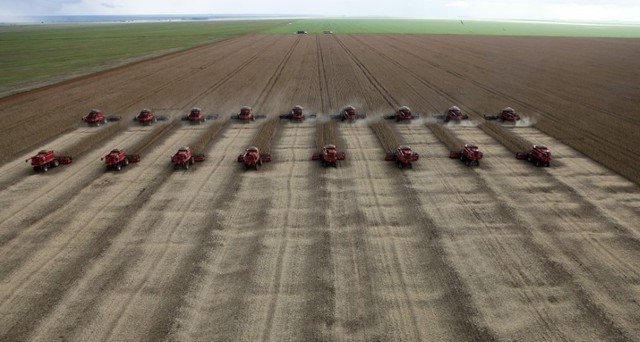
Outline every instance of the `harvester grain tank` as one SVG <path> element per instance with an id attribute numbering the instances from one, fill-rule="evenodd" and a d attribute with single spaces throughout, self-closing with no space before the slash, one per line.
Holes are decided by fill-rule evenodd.
<path id="1" fill-rule="evenodd" d="M 395 151 L 390 151 L 385 155 L 385 160 L 389 161 L 393 161 L 397 163 L 398 168 L 402 169 L 406 167 L 411 168 L 414 166 L 411 164 L 419 159 L 419 153 L 413 152 L 409 146 L 403 145 L 398 147 Z"/>
<path id="2" fill-rule="evenodd" d="M 237 162 L 242 163 L 245 170 L 252 169 L 258 170 L 259 166 L 262 166 L 262 164 L 271 161 L 271 155 L 267 153 L 261 153 L 257 147 L 251 147 L 247 148 L 244 153 L 237 157 Z"/>
<path id="3" fill-rule="evenodd" d="M 122 118 L 121 117 L 112 115 L 106 116 L 102 110 L 96 109 L 92 109 L 86 116 L 82 117 L 82 121 L 86 123 L 90 126 L 98 126 L 102 124 L 106 124 L 107 122 L 118 121 Z"/>
<path id="4" fill-rule="evenodd" d="M 483 158 L 483 154 L 476 145 L 469 144 L 465 144 L 460 151 L 451 151 L 450 155 L 449 157 L 453 159 L 459 159 L 463 162 L 468 166 L 474 165 L 479 166 L 479 161 Z"/>
<path id="5" fill-rule="evenodd" d="M 513 108 L 509 107 L 505 107 L 499 114 L 495 115 L 484 115 L 485 120 L 497 120 L 501 122 L 507 122 L 514 123 L 522 118 L 520 116 Z"/>
<path id="6" fill-rule="evenodd" d="M 519 152 L 515 154 L 515 157 L 522 160 L 525 159 L 530 162 L 537 166 L 543 166 L 547 167 L 550 166 L 551 158 L 551 153 L 550 149 L 545 146 L 539 145 L 533 145 L 529 152 Z"/>
<path id="7" fill-rule="evenodd" d="M 255 114 L 253 109 L 249 106 L 243 106 L 237 114 L 235 114 L 231 115 L 231 119 L 236 120 L 243 122 L 249 122 L 254 121 L 258 119 L 262 119 L 266 118 L 266 115 Z"/>
<path id="8" fill-rule="evenodd" d="M 402 122 L 409 121 L 413 119 L 419 118 L 420 116 L 419 114 L 412 111 L 409 107 L 405 106 L 402 106 L 397 109 L 395 113 L 390 115 L 384 116 L 384 119 L 390 120 L 394 120 L 397 122 Z"/>
<path id="9" fill-rule="evenodd" d="M 73 160 L 71 156 L 56 156 L 53 150 L 42 150 L 35 155 L 24 161 L 27 162 L 31 161 L 31 165 L 34 171 L 39 172 L 39 171 L 46 172 L 51 168 L 57 167 L 60 165 L 64 165 L 71 164 Z"/>
<path id="10" fill-rule="evenodd" d="M 346 152 L 338 151 L 335 145 L 330 144 L 323 147 L 320 152 L 314 153 L 311 160 L 320 160 L 322 166 L 326 167 L 330 166 L 337 167 L 339 161 L 346 159 Z"/>
<path id="11" fill-rule="evenodd" d="M 189 114 L 183 117 L 182 118 L 183 121 L 187 121 L 191 123 L 202 123 L 208 120 L 214 120 L 218 118 L 218 115 L 205 115 L 202 110 L 202 109 L 195 107 L 190 110 Z"/>
<path id="12" fill-rule="evenodd" d="M 101 158 L 101 160 L 104 160 L 105 164 L 107 170 L 113 170 L 120 171 L 123 167 L 127 166 L 131 163 L 138 163 L 140 160 L 140 156 L 136 154 L 130 155 L 126 154 L 125 150 L 119 149 L 113 149 L 106 155 Z"/>
<path id="13" fill-rule="evenodd" d="M 359 119 L 366 119 L 366 114 L 357 112 L 355 107 L 353 106 L 348 106 L 344 108 L 343 108 L 341 112 L 337 115 L 334 115 L 333 118 L 337 120 L 340 120 L 344 122 L 353 122 Z"/>
<path id="14" fill-rule="evenodd" d="M 306 114 L 304 113 L 304 109 L 301 105 L 297 105 L 293 107 L 289 113 L 279 115 L 280 120 L 281 119 L 286 119 L 295 122 L 301 122 L 308 118 L 316 118 L 316 114 Z"/>
<path id="15" fill-rule="evenodd" d="M 174 169 L 184 168 L 185 169 L 189 169 L 189 167 L 193 165 L 197 162 L 201 162 L 205 160 L 205 154 L 194 154 L 189 147 L 182 147 L 171 157 L 171 161 L 174 166 Z"/>

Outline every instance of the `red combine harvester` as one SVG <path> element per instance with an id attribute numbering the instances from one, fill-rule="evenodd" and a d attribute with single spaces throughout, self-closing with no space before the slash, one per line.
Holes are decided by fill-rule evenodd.
<path id="1" fill-rule="evenodd" d="M 115 116 L 111 115 L 106 117 L 102 110 L 96 109 L 92 109 L 89 114 L 88 114 L 80 119 L 86 123 L 90 126 L 98 126 L 102 124 L 106 124 L 107 122 L 118 121 L 122 118 L 119 116 Z"/>
<path id="2" fill-rule="evenodd" d="M 395 120 L 396 122 L 400 122 L 409 121 L 413 119 L 419 118 L 420 115 L 417 113 L 413 113 L 411 109 L 410 108 L 406 106 L 402 106 L 397 109 L 396 113 L 395 113 L 391 115 L 384 116 L 384 119 L 391 120 Z"/>
<path id="3" fill-rule="evenodd" d="M 314 153 L 311 160 L 321 160 L 322 166 L 326 167 L 331 166 L 337 167 L 338 161 L 343 160 L 346 158 L 345 152 L 338 151 L 335 145 L 330 144 L 323 147 L 319 153 Z"/>
<path id="4" fill-rule="evenodd" d="M 497 120 L 501 122 L 509 122 L 514 123 L 519 120 L 521 119 L 519 114 L 512 108 L 511 107 L 507 107 L 502 110 L 498 115 L 484 115 L 485 120 Z"/>
<path id="5" fill-rule="evenodd" d="M 243 154 L 238 156 L 237 161 L 243 163 L 245 171 L 252 168 L 257 171 L 259 166 L 266 162 L 271 162 L 271 155 L 267 153 L 261 153 L 257 147 L 248 147 Z"/>
<path id="6" fill-rule="evenodd" d="M 408 146 L 400 146 L 394 151 L 390 151 L 386 154 L 385 159 L 387 161 L 395 161 L 398 167 L 398 168 L 402 169 L 406 167 L 411 168 L 413 167 L 412 162 L 419 160 L 419 154 L 415 152 Z"/>
<path id="7" fill-rule="evenodd" d="M 193 108 L 188 115 L 182 117 L 182 121 L 187 121 L 191 123 L 202 123 L 208 120 L 214 120 L 218 118 L 218 115 L 204 115 L 201 109 L 199 108 Z"/>
<path id="8" fill-rule="evenodd" d="M 195 162 L 202 162 L 206 159 L 204 154 L 194 154 L 189 147 L 182 147 L 171 157 L 171 161 L 174 166 L 174 169 L 178 169 L 182 167 L 185 169 L 189 169 L 189 166 L 194 165 Z"/>
<path id="9" fill-rule="evenodd" d="M 42 150 L 35 155 L 24 161 L 27 162 L 31 161 L 31 165 L 36 172 L 40 171 L 47 172 L 51 168 L 58 167 L 56 166 L 71 164 L 72 162 L 72 157 L 68 156 L 55 156 L 54 151 L 50 150 Z"/>
<path id="10" fill-rule="evenodd" d="M 160 115 L 155 115 L 152 110 L 148 109 L 143 109 L 134 119 L 134 120 L 143 125 L 148 125 L 154 123 L 158 121 L 165 121 L 169 119 L 168 116 Z"/>
<path id="11" fill-rule="evenodd" d="M 286 119 L 295 122 L 299 122 L 303 121 L 308 118 L 316 118 L 316 114 L 307 114 L 309 115 L 304 114 L 304 108 L 301 106 L 297 105 L 292 108 L 290 112 L 286 114 L 282 114 L 278 117 L 281 119 Z"/>
<path id="12" fill-rule="evenodd" d="M 108 153 L 108 154 L 101 158 L 103 161 L 104 159 L 107 170 L 113 170 L 120 171 L 123 166 L 127 166 L 130 163 L 138 163 L 140 160 L 140 156 L 136 154 L 137 155 L 127 155 L 124 150 L 118 149 L 114 149 Z"/>
<path id="13" fill-rule="evenodd" d="M 521 160 L 525 159 L 530 162 L 535 164 L 537 166 L 543 166 L 547 167 L 550 166 L 551 158 L 551 151 L 547 147 L 539 145 L 533 145 L 532 149 L 528 152 L 519 152 L 515 154 L 516 159 L 520 159 Z"/>
<path id="14" fill-rule="evenodd" d="M 483 154 L 477 146 L 469 144 L 465 144 L 460 151 L 451 151 L 450 155 L 449 157 L 453 159 L 459 159 L 465 163 L 465 165 L 469 166 L 474 165 L 479 166 L 479 161 L 483 158 Z"/>
<path id="15" fill-rule="evenodd" d="M 332 116 L 333 119 L 350 122 L 353 122 L 359 119 L 366 119 L 366 114 L 362 113 L 358 113 L 356 112 L 356 108 L 352 106 L 346 106 L 340 113 L 340 114 Z"/>
<path id="16" fill-rule="evenodd" d="M 468 115 L 463 113 L 462 112 L 459 107 L 455 106 L 453 106 L 448 109 L 446 114 L 442 115 L 434 115 L 433 117 L 439 120 L 443 120 L 445 122 L 453 121 L 456 122 L 460 122 L 460 121 L 469 119 Z"/>
<path id="17" fill-rule="evenodd" d="M 247 122 L 254 121 L 258 119 L 262 119 L 266 118 L 266 115 L 264 115 L 254 114 L 254 113 L 253 109 L 249 106 L 245 106 L 241 107 L 240 112 L 231 116 L 231 119 L 236 120 L 238 120 L 242 122 Z"/>

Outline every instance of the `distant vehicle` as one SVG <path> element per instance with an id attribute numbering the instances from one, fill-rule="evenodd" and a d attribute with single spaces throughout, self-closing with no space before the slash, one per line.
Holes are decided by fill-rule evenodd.
<path id="1" fill-rule="evenodd" d="M 397 163 L 398 168 L 402 169 L 406 167 L 410 168 L 414 167 L 413 166 L 412 162 L 417 161 L 419 157 L 418 153 L 412 151 L 412 149 L 408 146 L 404 145 L 399 147 L 394 151 L 390 151 L 385 155 L 385 160 L 389 161 L 393 161 Z"/>
<path id="2" fill-rule="evenodd" d="M 450 154 L 450 158 L 455 159 L 459 159 L 463 162 L 468 166 L 474 165 L 479 166 L 479 161 L 483 158 L 483 154 L 477 146 L 469 144 L 465 144 L 460 151 L 452 151 Z"/>
<path id="3" fill-rule="evenodd" d="M 237 162 L 242 163 L 245 170 L 253 169 L 258 170 L 259 166 L 262 166 L 263 163 L 271 161 L 271 155 L 267 153 L 261 153 L 257 147 L 251 147 L 247 148 L 243 154 L 237 157 Z"/>
<path id="4" fill-rule="evenodd" d="M 185 169 L 187 169 L 196 162 L 201 162 L 205 160 L 205 154 L 194 154 L 189 147 L 182 147 L 171 157 L 171 161 L 174 166 L 174 169 L 178 169 L 182 167 Z"/>
<path id="5" fill-rule="evenodd" d="M 525 159 L 530 162 L 537 166 L 543 166 L 547 167 L 550 166 L 551 158 L 551 151 L 547 147 L 540 145 L 533 145 L 531 150 L 528 152 L 519 152 L 515 154 L 516 159 Z"/>
<path id="6" fill-rule="evenodd" d="M 391 120 L 395 120 L 396 122 L 409 121 L 413 119 L 419 118 L 420 115 L 417 113 L 412 112 L 412 111 L 409 107 L 405 106 L 400 106 L 396 111 L 396 113 L 390 115 L 384 116 L 384 119 Z"/>
<path id="7" fill-rule="evenodd" d="M 308 118 L 316 118 L 316 114 L 308 114 L 308 115 L 304 113 L 304 108 L 301 106 L 297 105 L 292 108 L 290 112 L 285 114 L 282 114 L 278 117 L 281 119 L 285 119 L 296 122 L 300 122 L 303 121 Z"/>
<path id="8" fill-rule="evenodd" d="M 299 30 L 295 33 L 298 34 L 307 34 L 307 31 L 301 30 Z"/>
<path id="9" fill-rule="evenodd" d="M 125 151 L 121 149 L 112 149 L 108 154 L 100 159 L 105 161 L 106 169 L 120 171 L 123 167 L 127 166 L 131 163 L 138 163 L 140 160 L 140 156 L 136 154 L 137 155 L 127 155 Z"/>
<path id="10" fill-rule="evenodd" d="M 366 114 L 362 113 L 357 113 L 356 108 L 353 106 L 346 106 L 340 113 L 340 114 L 332 116 L 333 119 L 350 122 L 353 122 L 359 119 L 366 119 Z"/>
<path id="11" fill-rule="evenodd" d="M 252 107 L 248 106 L 242 106 L 238 114 L 231 115 L 231 119 L 236 120 L 243 122 L 247 122 L 254 121 L 257 119 L 262 119 L 266 118 L 266 115 L 262 115 L 254 114 Z"/>
<path id="12" fill-rule="evenodd" d="M 439 120 L 443 120 L 445 122 L 453 121 L 455 122 L 459 122 L 463 120 L 467 120 L 469 118 L 467 114 L 462 113 L 462 112 L 459 107 L 455 106 L 451 106 L 447 111 L 446 114 L 440 115 L 434 115 L 433 117 Z"/>
<path id="13" fill-rule="evenodd" d="M 338 161 L 343 160 L 346 158 L 345 152 L 338 151 L 335 145 L 330 144 L 323 147 L 321 151 L 312 155 L 312 160 L 321 160 L 322 166 L 326 167 L 330 166 L 337 167 Z"/>
<path id="14" fill-rule="evenodd" d="M 134 119 L 134 120 L 143 125 L 149 125 L 158 121 L 165 121 L 169 119 L 169 117 L 168 116 L 160 115 L 155 115 L 152 110 L 148 109 L 143 109 Z"/>
<path id="15" fill-rule="evenodd" d="M 39 171 L 46 172 L 51 168 L 72 163 L 72 157 L 68 156 L 56 156 L 53 150 L 42 150 L 35 155 L 24 161 L 27 162 L 31 161 L 31 165 L 34 171 L 39 172 Z"/>
<path id="16" fill-rule="evenodd" d="M 323 30 L 323 34 L 333 34 L 333 32 L 329 30 L 325 30 L 324 32 Z"/>
<path id="17" fill-rule="evenodd" d="M 484 115 L 485 120 L 497 120 L 501 122 L 509 122 L 514 123 L 522 118 L 520 116 L 513 108 L 509 107 L 505 107 L 499 114 L 495 115 Z"/>
<path id="18" fill-rule="evenodd" d="M 82 117 L 82 121 L 87 123 L 90 126 L 98 126 L 102 124 L 106 124 L 109 121 L 118 121 L 122 118 L 119 116 L 115 116 L 111 115 L 106 117 L 102 110 L 96 109 L 92 109 L 86 116 Z"/>
<path id="19" fill-rule="evenodd" d="M 201 109 L 199 108 L 194 108 L 192 109 L 191 109 L 190 113 L 182 118 L 183 121 L 188 121 L 191 123 L 202 123 L 208 120 L 213 120 L 218 118 L 218 115 L 204 115 Z"/>

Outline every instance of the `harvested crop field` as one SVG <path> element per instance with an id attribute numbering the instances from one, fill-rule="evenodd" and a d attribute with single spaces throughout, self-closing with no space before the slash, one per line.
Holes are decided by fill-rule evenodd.
<path id="1" fill-rule="evenodd" d="M 0 185 L 0 340 L 396 340 L 640 340 L 640 151 L 640 83 L 640 40 L 614 39 L 401 35 L 247 35 L 57 86 L 0 99 L 1 160 Z M 37 175 L 23 161 L 45 147 L 77 155 L 73 163 Z M 100 158 L 114 147 L 141 154 L 142 159 L 119 172 L 106 172 Z M 529 142 L 551 147 L 553 159 L 548 169 L 513 158 Z M 273 160 L 258 171 L 245 171 L 236 159 L 249 144 L 270 152 Z M 407 144 L 421 155 L 412 170 L 400 170 L 383 158 L 397 144 Z M 481 166 L 471 168 L 448 157 L 451 148 L 464 143 L 477 144 L 485 154 Z M 336 144 L 348 157 L 336 168 L 324 168 L 310 158 L 324 144 Z M 185 144 L 207 158 L 188 170 L 173 170 L 169 157 Z M 79 118 L 95 107 L 124 118 L 101 128 L 80 126 Z M 482 114 L 494 113 L 509 105 L 525 117 L 519 124 L 483 123 Z M 453 104 L 471 117 L 470 122 L 433 126 L 429 114 L 443 114 Z M 145 106 L 173 120 L 143 127 L 130 121 Z M 409 106 L 422 117 L 410 123 L 379 122 L 401 105 Z M 197 125 L 178 122 L 194 105 L 220 118 Z M 348 104 L 369 116 L 352 124 L 328 120 Z M 276 118 L 299 104 L 319 118 L 296 123 Z M 268 119 L 243 124 L 228 119 L 246 104 Z"/>

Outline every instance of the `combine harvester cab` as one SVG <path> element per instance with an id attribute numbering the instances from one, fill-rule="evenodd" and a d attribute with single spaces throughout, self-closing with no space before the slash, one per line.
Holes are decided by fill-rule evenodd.
<path id="1" fill-rule="evenodd" d="M 366 119 L 366 114 L 362 113 L 357 113 L 356 108 L 352 106 L 347 106 L 337 115 L 332 116 L 333 119 L 340 120 L 343 122 L 354 122 L 358 120 L 359 119 Z"/>
<path id="2" fill-rule="evenodd" d="M 304 114 L 304 108 L 301 106 L 297 105 L 293 107 L 289 113 L 279 115 L 280 120 L 281 119 L 285 119 L 289 120 L 293 122 L 301 122 L 308 118 L 316 118 L 316 114 L 310 114 L 308 115 Z"/>
<path id="3" fill-rule="evenodd" d="M 47 172 L 51 168 L 57 167 L 60 165 L 64 165 L 71 164 L 73 160 L 71 156 L 55 156 L 54 150 L 42 150 L 35 155 L 24 161 L 27 162 L 31 162 L 32 169 L 36 172 Z"/>
<path id="4" fill-rule="evenodd" d="M 108 122 L 119 121 L 122 117 L 112 115 L 106 116 L 102 110 L 96 109 L 92 109 L 86 116 L 82 117 L 81 121 L 85 122 L 90 126 L 98 126 L 102 124 L 106 124 Z"/>
<path id="5" fill-rule="evenodd" d="M 105 164 L 107 170 L 111 170 L 120 171 L 123 167 L 127 166 L 131 163 L 137 163 L 141 160 L 140 155 L 127 155 L 125 151 L 120 149 L 114 149 L 108 153 L 108 154 L 101 158 L 101 160 L 104 160 Z"/>
<path id="6" fill-rule="evenodd" d="M 396 113 L 395 113 L 391 115 L 384 116 L 384 119 L 390 120 L 394 120 L 397 122 L 409 122 L 413 119 L 417 119 L 421 116 L 417 113 L 414 113 L 410 108 L 406 106 L 402 106 L 397 109 Z"/>
<path id="7" fill-rule="evenodd" d="M 551 158 L 551 151 L 547 147 L 540 145 L 533 145 L 532 149 L 528 152 L 519 152 L 515 154 L 516 159 L 524 160 L 525 159 L 530 162 L 537 166 L 543 166 L 547 167 L 550 166 Z"/>
<path id="8" fill-rule="evenodd" d="M 399 169 L 408 168 L 413 168 L 413 162 L 419 160 L 419 154 L 415 152 L 408 146 L 403 145 L 398 147 L 395 151 L 390 151 L 386 154 L 385 159 L 387 161 L 395 161 Z"/>
<path id="9" fill-rule="evenodd" d="M 198 153 L 200 154 L 194 154 L 189 147 L 181 147 L 171 158 L 171 163 L 174 165 L 174 169 L 184 168 L 186 170 L 197 162 L 203 162 L 206 158 L 204 154 Z"/>
<path id="10" fill-rule="evenodd" d="M 461 111 L 459 107 L 455 106 L 452 106 L 447 110 L 446 114 L 440 115 L 433 115 L 434 119 L 441 120 L 445 122 L 449 122 L 451 121 L 456 122 L 460 122 L 464 120 L 468 120 L 469 116 Z"/>
<path id="11" fill-rule="evenodd" d="M 345 160 L 346 158 L 346 152 L 338 151 L 335 145 L 330 144 L 323 147 L 321 151 L 312 155 L 312 160 L 320 160 L 324 167 L 332 166 L 337 168 L 338 164 L 338 161 Z"/>
<path id="12" fill-rule="evenodd" d="M 267 115 L 254 114 L 252 107 L 248 106 L 244 106 L 240 109 L 239 113 L 231 115 L 230 119 L 235 120 L 237 120 L 241 122 L 245 123 L 253 121 L 260 119 L 265 119 Z"/>
<path id="13" fill-rule="evenodd" d="M 496 120 L 503 123 L 505 122 L 512 123 L 517 123 L 515 122 L 521 119 L 521 118 L 519 114 L 512 108 L 510 107 L 505 107 L 499 114 L 495 115 L 484 115 L 485 120 Z"/>
<path id="14" fill-rule="evenodd" d="M 262 164 L 267 162 L 271 162 L 271 155 L 267 153 L 261 153 L 257 147 L 250 147 L 245 150 L 245 152 L 237 157 L 237 162 L 242 163 L 245 170 L 253 169 L 258 170 L 259 166 L 262 166 Z"/>
<path id="15" fill-rule="evenodd" d="M 135 118 L 134 116 L 134 120 L 142 125 L 149 125 L 158 121 L 165 121 L 169 120 L 169 117 L 164 115 L 155 115 L 153 111 L 149 109 L 143 109 Z"/>
<path id="16" fill-rule="evenodd" d="M 188 115 L 182 117 L 182 121 L 187 121 L 191 123 L 204 123 L 205 121 L 218 119 L 219 116 L 216 114 L 208 115 L 204 115 L 204 114 L 200 108 L 193 108 Z"/>
<path id="17" fill-rule="evenodd" d="M 479 166 L 479 161 L 483 158 L 483 154 L 476 145 L 469 144 L 465 144 L 460 151 L 451 151 L 450 155 L 449 157 L 453 159 L 459 159 L 465 163 L 465 165 L 469 166 L 474 165 Z"/>

